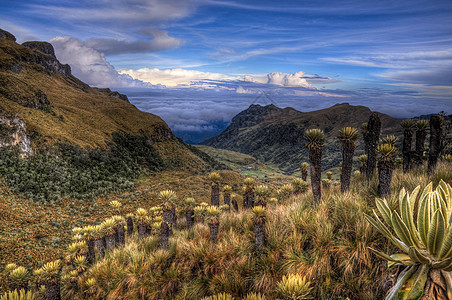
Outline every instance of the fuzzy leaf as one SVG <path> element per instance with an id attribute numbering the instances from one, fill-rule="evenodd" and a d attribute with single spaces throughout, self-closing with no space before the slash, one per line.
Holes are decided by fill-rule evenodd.
<path id="1" fill-rule="evenodd" d="M 452 227 L 449 227 L 448 231 L 443 241 L 438 257 L 441 258 L 445 258 L 452 257 Z"/>
<path id="2" fill-rule="evenodd" d="M 427 195 L 420 199 L 418 215 L 417 220 L 417 225 L 421 239 L 425 246 L 426 244 L 427 246 L 427 237 L 430 220 L 430 217 L 429 200 Z"/>
<path id="3" fill-rule="evenodd" d="M 393 228 L 399 239 L 407 245 L 410 246 L 414 246 L 415 244 L 412 239 L 408 228 L 404 222 L 402 220 L 397 212 L 395 212 L 392 216 L 392 220 Z"/>
<path id="4" fill-rule="evenodd" d="M 414 247 L 410 247 L 409 252 L 409 256 L 415 261 L 424 264 L 429 265 L 431 264 L 431 260 L 426 256 L 421 253 Z"/>
<path id="5" fill-rule="evenodd" d="M 421 265 L 416 272 L 416 273 L 413 274 L 412 278 L 414 278 L 414 282 L 413 286 L 411 286 L 408 292 L 404 294 L 402 299 L 405 300 L 409 300 L 420 299 L 423 294 L 426 281 L 427 281 L 427 276 L 430 269 L 430 268 L 424 265 Z"/>
<path id="6" fill-rule="evenodd" d="M 445 228 L 444 218 L 442 213 L 440 209 L 436 209 L 438 210 L 434 213 L 430 226 L 427 238 L 427 247 L 430 253 L 432 254 L 436 254 L 439 250 L 443 241 Z"/>
<path id="7" fill-rule="evenodd" d="M 394 236 L 389 230 L 380 220 L 377 215 L 375 211 L 373 211 L 375 218 L 375 219 L 366 214 L 364 215 L 367 221 L 370 223 L 378 230 L 396 246 L 403 251 L 407 253 L 408 251 L 408 246 Z"/>

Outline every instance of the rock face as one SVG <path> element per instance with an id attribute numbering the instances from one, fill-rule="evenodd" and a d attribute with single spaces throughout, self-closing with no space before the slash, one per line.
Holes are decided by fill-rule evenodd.
<path id="1" fill-rule="evenodd" d="M 202 143 L 212 147 L 231 150 L 251 155 L 266 163 L 275 165 L 287 173 L 298 172 L 300 164 L 304 161 L 308 161 L 308 152 L 305 147 L 304 132 L 308 129 L 316 127 L 325 131 L 326 143 L 323 150 L 322 169 L 328 169 L 338 165 L 341 160 L 341 150 L 337 138 L 338 130 L 347 126 L 351 126 L 360 129 L 362 124 L 367 121 L 372 112 L 369 108 L 362 106 L 354 106 L 344 103 L 326 109 L 310 112 L 301 112 L 291 108 L 282 109 L 272 105 L 265 106 L 253 105 L 233 118 L 231 123 L 221 134 Z M 383 114 L 379 114 L 382 120 L 382 136 L 389 134 L 401 135 L 401 128 L 399 124 L 399 120 Z M 364 151 L 361 138 L 355 152 L 355 156 L 360 156 Z"/>
<path id="2" fill-rule="evenodd" d="M 9 40 L 16 41 L 16 39 L 14 35 L 4 30 L 0 29 L 0 39 L 7 39 Z"/>
<path id="3" fill-rule="evenodd" d="M 0 115 L 0 147 L 13 146 L 18 146 L 23 157 L 27 156 L 32 154 L 33 152 L 31 145 L 31 141 L 27 134 L 26 127 L 24 121 L 17 116 L 12 117 L 14 118 L 9 118 Z"/>
<path id="4" fill-rule="evenodd" d="M 28 48 L 36 54 L 36 58 L 34 62 L 39 64 L 43 66 L 48 72 L 53 73 L 61 74 L 65 76 L 71 75 L 71 70 L 70 66 L 66 64 L 64 65 L 59 62 L 56 57 L 53 46 L 47 42 L 34 41 L 26 42 L 21 45 Z"/>
<path id="5" fill-rule="evenodd" d="M 120 99 L 128 103 L 130 103 L 127 96 L 116 91 L 112 91 L 108 88 L 93 88 L 103 94 Z"/>

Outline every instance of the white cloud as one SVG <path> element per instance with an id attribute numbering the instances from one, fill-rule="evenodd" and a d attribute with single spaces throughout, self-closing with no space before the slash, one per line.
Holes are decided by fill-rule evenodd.
<path id="1" fill-rule="evenodd" d="M 136 70 L 131 69 L 127 70 L 123 69 L 119 70 L 119 74 L 126 74 L 131 76 L 132 78 L 153 84 L 161 84 L 170 87 L 178 87 L 196 85 L 198 81 L 211 80 L 236 80 L 238 77 L 231 76 L 219 73 L 204 72 L 193 70 L 188 70 L 179 68 L 162 70 L 157 68 L 149 69 L 151 68 L 143 68 Z"/>
<path id="2" fill-rule="evenodd" d="M 56 37 L 50 41 L 54 47 L 56 55 L 61 63 L 70 65 L 73 75 L 92 86 L 103 87 L 133 87 L 146 85 L 144 83 L 136 80 L 125 74 L 119 74 L 115 69 L 106 59 L 102 53 L 92 48 L 87 46 L 81 41 L 77 39 L 69 37 Z"/>
<path id="3" fill-rule="evenodd" d="M 267 76 L 268 80 L 267 83 L 270 84 L 282 86 L 287 87 L 296 87 L 315 88 L 310 84 L 308 83 L 306 79 L 302 78 L 305 76 L 305 72 L 301 71 L 291 74 L 284 73 L 278 72 L 269 73 Z"/>

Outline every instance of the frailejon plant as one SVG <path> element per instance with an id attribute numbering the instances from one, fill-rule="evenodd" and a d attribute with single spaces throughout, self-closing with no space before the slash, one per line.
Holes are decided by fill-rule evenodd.
<path id="1" fill-rule="evenodd" d="M 265 207 L 267 203 L 270 196 L 270 192 L 267 185 L 259 185 L 257 187 L 256 185 L 255 192 L 256 198 L 255 205 Z"/>
<path id="2" fill-rule="evenodd" d="M 452 189 L 450 185 L 441 180 L 437 187 L 434 191 L 432 183 L 428 184 L 419 196 L 420 186 L 416 187 L 410 195 L 404 188 L 399 192 L 399 212 L 395 209 L 391 209 L 387 199 L 377 199 L 376 204 L 381 216 L 388 226 L 381 221 L 374 209 L 373 216 L 365 215 L 366 219 L 385 237 L 404 253 L 390 255 L 371 248 L 375 254 L 388 261 L 388 266 L 401 265 L 405 267 L 399 275 L 395 284 L 387 296 L 386 300 L 399 299 L 452 299 L 452 219 L 451 215 L 452 209 Z"/>
<path id="3" fill-rule="evenodd" d="M 219 231 L 219 217 L 221 213 L 221 211 L 215 206 L 210 206 L 206 208 L 206 213 L 208 220 L 208 225 L 210 230 L 210 234 L 212 242 L 214 245 L 216 243 Z"/>
<path id="4" fill-rule="evenodd" d="M 101 223 L 104 229 L 106 245 L 106 250 L 111 251 L 114 249 L 116 241 L 116 229 L 117 225 L 115 220 L 112 218 L 108 218 Z"/>
<path id="5" fill-rule="evenodd" d="M 194 224 L 194 211 L 195 199 L 190 197 L 185 199 L 185 211 L 186 223 L 187 229 L 190 229 Z"/>
<path id="6" fill-rule="evenodd" d="M 28 290 L 28 283 L 30 278 L 30 274 L 27 269 L 22 266 L 15 266 L 16 265 L 11 264 L 9 269 L 11 269 L 13 265 L 16 268 L 13 268 L 10 272 L 8 277 L 9 281 L 9 287 L 10 291 L 23 289 Z"/>
<path id="7" fill-rule="evenodd" d="M 395 158 L 397 154 L 397 148 L 390 144 L 383 144 L 378 147 L 379 156 L 378 157 L 378 171 L 379 187 L 379 191 L 380 197 L 388 197 L 390 194 L 390 185 L 392 180 L 392 176 L 395 164 Z"/>
<path id="8" fill-rule="evenodd" d="M 95 227 L 93 226 L 85 226 L 84 228 L 83 226 L 83 231 L 86 243 L 88 247 L 88 254 L 87 259 L 89 264 L 90 264 L 94 263 L 95 257 L 95 240 L 93 235 L 95 230 Z"/>
<path id="9" fill-rule="evenodd" d="M 420 166 L 423 164 L 425 147 L 425 142 L 427 135 L 427 131 L 429 127 L 429 122 L 426 120 L 420 120 L 416 122 L 415 127 L 416 131 L 415 140 L 415 150 L 414 161 L 415 165 Z"/>
<path id="10" fill-rule="evenodd" d="M 373 112 L 369 118 L 369 120 L 363 128 L 363 133 L 365 145 L 366 154 L 368 158 L 367 160 L 366 177 L 370 180 L 375 170 L 376 166 L 376 153 L 378 145 L 381 129 L 381 121 L 377 112 Z"/>
<path id="11" fill-rule="evenodd" d="M 306 281 L 305 277 L 298 274 L 290 274 L 286 277 L 285 275 L 277 284 L 277 289 L 278 293 L 282 299 L 295 300 L 306 299 L 310 299 L 309 295 L 312 288 L 309 281 Z"/>
<path id="12" fill-rule="evenodd" d="M 404 135 L 402 148 L 403 162 L 403 172 L 407 172 L 411 169 L 412 159 L 412 142 L 413 132 L 415 124 L 415 121 L 411 119 L 406 119 L 401 122 L 401 125 L 404 130 L 403 137 Z"/>
<path id="13" fill-rule="evenodd" d="M 350 127 L 346 127 L 339 130 L 338 135 L 339 144 L 343 146 L 342 155 L 341 182 L 341 192 L 344 192 L 348 190 L 350 186 L 351 174 L 353 166 L 353 157 L 356 145 L 356 140 L 357 142 L 359 136 L 357 128 Z"/>
<path id="14" fill-rule="evenodd" d="M 226 293 L 221 293 L 211 296 L 202 298 L 202 300 L 232 300 L 236 299 L 231 295 Z"/>
<path id="15" fill-rule="evenodd" d="M 43 274 L 43 281 L 45 282 L 46 296 L 47 300 L 61 300 L 60 283 L 60 277 L 61 273 L 62 265 L 60 260 L 56 260 L 51 262 L 47 263 L 42 266 Z"/>
<path id="16" fill-rule="evenodd" d="M 396 136 L 392 135 L 387 135 L 387 136 L 381 139 L 381 144 L 389 144 L 395 147 L 397 147 L 397 144 L 399 140 Z"/>
<path id="17" fill-rule="evenodd" d="M 130 236 L 133 234 L 134 224 L 133 219 L 133 215 L 134 214 L 130 213 L 126 215 L 127 229 L 127 235 Z"/>
<path id="18" fill-rule="evenodd" d="M 327 179 L 332 180 L 332 175 L 334 174 L 330 171 L 329 171 L 327 172 L 326 173 Z"/>
<path id="19" fill-rule="evenodd" d="M 292 185 L 294 194 L 297 195 L 304 193 L 308 190 L 308 188 L 309 184 L 305 181 L 299 178 L 295 178 L 291 183 Z"/>
<path id="20" fill-rule="evenodd" d="M 315 202 L 319 202 L 321 198 L 321 169 L 322 151 L 325 140 L 324 132 L 319 129 L 310 129 L 305 132 L 304 138 L 307 142 L 306 147 L 309 151 L 309 157 L 311 164 L 311 184 Z"/>
<path id="21" fill-rule="evenodd" d="M 266 211 L 265 207 L 261 206 L 256 206 L 252 209 L 253 219 L 253 223 L 255 236 L 255 240 L 256 248 L 260 250 L 265 246 L 266 242 L 266 233 L 265 229 L 266 217 Z"/>
<path id="22" fill-rule="evenodd" d="M 246 208 L 250 208 L 254 207 L 254 195 L 255 197 L 254 191 L 254 187 L 255 181 L 253 178 L 249 178 L 249 177 L 244 180 L 244 190 L 243 207 Z"/>
<path id="23" fill-rule="evenodd" d="M 147 224 L 145 219 L 147 215 L 147 213 L 146 209 L 142 208 L 139 208 L 136 210 L 135 217 L 136 215 L 138 233 L 140 238 L 141 238 L 145 237 Z"/>
<path id="24" fill-rule="evenodd" d="M 217 206 L 218 207 L 220 203 L 220 183 L 221 177 L 219 173 L 214 172 L 209 175 L 209 179 L 211 182 L 211 205 Z"/>
<path id="25" fill-rule="evenodd" d="M 307 162 L 303 162 L 300 167 L 302 180 L 305 181 L 307 181 L 308 170 L 309 164 Z"/>
<path id="26" fill-rule="evenodd" d="M 171 232 L 170 227 L 166 221 L 164 219 L 160 224 L 160 239 L 161 247 L 163 250 L 167 250 L 169 246 L 169 242 L 170 230 Z"/>
<path id="27" fill-rule="evenodd" d="M 230 206 L 231 204 L 231 197 L 232 187 L 228 185 L 225 185 L 222 190 L 223 192 L 223 194 L 224 204 Z"/>
<path id="28" fill-rule="evenodd" d="M 98 225 L 94 226 L 93 234 L 94 244 L 98 252 L 100 257 L 103 258 L 105 254 L 105 252 L 106 242 L 104 238 L 105 232 L 104 228 L 101 223 Z"/>
<path id="29" fill-rule="evenodd" d="M 363 154 L 365 155 L 361 155 L 358 157 L 358 161 L 359 160 L 361 164 L 360 165 L 360 170 L 359 170 L 361 174 L 366 174 L 367 164 L 367 155 Z"/>
<path id="30" fill-rule="evenodd" d="M 115 222 L 116 225 L 115 230 L 115 242 L 117 246 L 123 247 L 125 244 L 125 227 L 126 221 L 124 217 L 117 215 L 113 216 L 112 217 L 112 218 Z"/>
<path id="31" fill-rule="evenodd" d="M 163 212 L 163 221 L 167 223 L 170 227 L 171 230 L 174 225 L 175 225 L 176 221 L 176 210 L 175 212 L 176 206 L 177 196 L 175 192 L 171 190 L 164 190 L 159 193 L 158 198 L 161 203 L 162 208 Z"/>

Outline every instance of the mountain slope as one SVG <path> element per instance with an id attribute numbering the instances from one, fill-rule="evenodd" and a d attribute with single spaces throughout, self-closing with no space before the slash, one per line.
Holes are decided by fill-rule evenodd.
<path id="1" fill-rule="evenodd" d="M 92 88 L 71 75 L 70 66 L 59 63 L 50 44 L 45 42 L 27 42 L 22 45 L 17 44 L 13 35 L 0 29 L 0 123 L 4 124 L 0 141 L 0 145 L 19 144 L 19 140 L 9 142 L 1 138 L 10 130 L 13 136 L 17 135 L 13 128 L 19 123 L 24 125 L 26 135 L 31 141 L 31 149 L 27 152 L 53 147 L 57 142 L 85 148 L 108 148 L 107 144 L 113 140 L 113 133 L 144 137 L 149 145 L 154 148 L 164 161 L 167 168 L 199 170 L 209 169 L 218 164 L 211 158 L 188 146 L 175 137 L 165 122 L 158 116 L 140 111 L 128 101 L 126 96 L 106 89 Z"/>
<path id="2" fill-rule="evenodd" d="M 347 126 L 361 128 L 362 123 L 367 122 L 372 110 L 362 106 L 354 106 L 344 103 L 335 105 L 326 109 L 310 112 L 301 112 L 291 108 L 282 109 L 272 105 L 264 106 L 252 105 L 246 110 L 235 116 L 227 129 L 217 136 L 201 143 L 213 147 L 231 150 L 251 155 L 268 164 L 272 164 L 289 173 L 296 171 L 302 161 L 308 161 L 308 154 L 303 137 L 305 130 L 312 128 L 319 128 L 325 130 L 326 140 L 322 164 L 327 169 L 337 165 L 341 160 L 341 149 L 337 141 L 337 133 L 340 128 Z M 388 134 L 401 135 L 400 121 L 385 114 L 379 114 L 382 121 L 382 137 Z M 363 142 L 359 141 L 355 155 L 363 153 Z"/>

